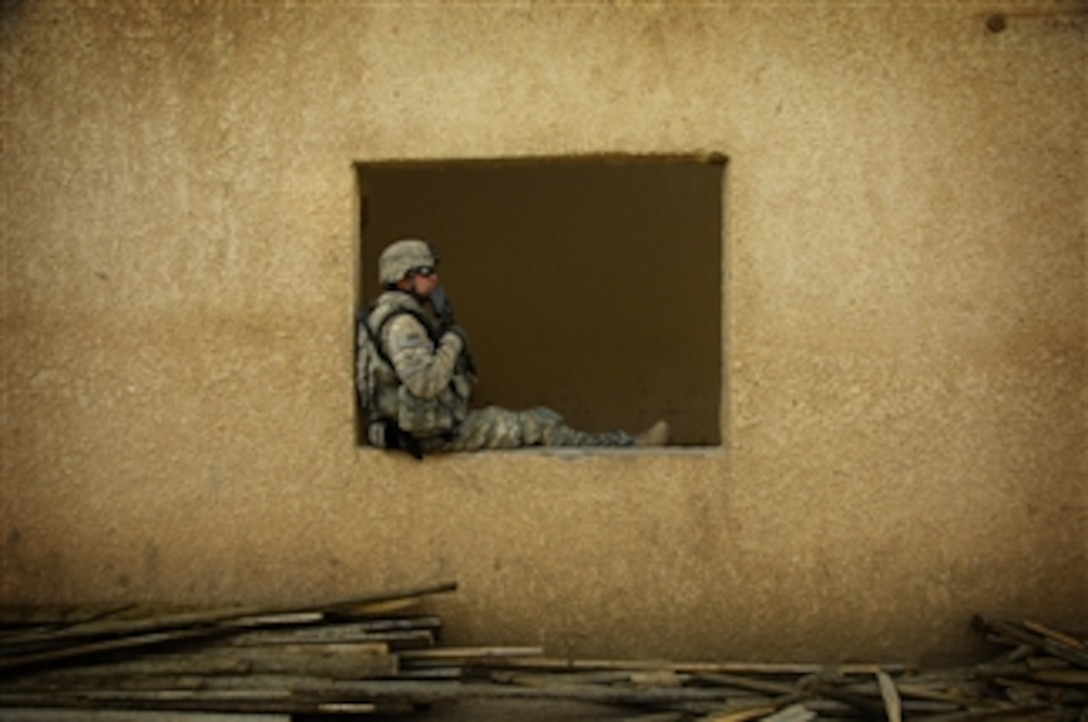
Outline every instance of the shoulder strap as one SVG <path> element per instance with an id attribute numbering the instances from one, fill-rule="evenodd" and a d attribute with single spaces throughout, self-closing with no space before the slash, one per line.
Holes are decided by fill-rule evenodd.
<path id="1" fill-rule="evenodd" d="M 387 325 L 396 318 L 405 314 L 413 316 L 433 338 L 433 331 L 427 318 L 421 313 L 413 309 L 399 308 L 393 310 L 383 318 L 376 329 L 371 326 L 369 317 L 374 309 L 369 309 L 365 316 L 361 320 L 361 324 L 365 329 L 370 340 L 376 352 L 383 362 L 392 368 L 393 363 L 382 342 L 382 335 Z"/>

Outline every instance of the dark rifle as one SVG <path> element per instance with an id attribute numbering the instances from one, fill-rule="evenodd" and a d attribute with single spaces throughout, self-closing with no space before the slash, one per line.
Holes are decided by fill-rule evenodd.
<path id="1" fill-rule="evenodd" d="M 459 335 L 463 343 L 463 349 L 458 363 L 463 371 L 475 379 L 477 375 L 476 365 L 469 348 L 467 337 L 456 323 L 451 301 L 443 287 L 439 286 L 430 294 L 430 301 L 439 323 L 440 335 L 450 330 Z"/>

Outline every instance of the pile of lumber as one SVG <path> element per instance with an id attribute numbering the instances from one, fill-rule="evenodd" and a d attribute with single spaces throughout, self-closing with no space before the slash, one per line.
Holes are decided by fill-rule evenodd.
<path id="1" fill-rule="evenodd" d="M 436 704 L 467 700 L 584 702 L 610 707 L 609 719 L 617 719 L 616 708 L 627 709 L 626 718 L 654 722 L 700 720 L 707 722 L 803 722 L 820 719 L 922 719 L 938 722 L 1002 719 L 1088 720 L 1088 644 L 1083 640 L 1030 622 L 978 617 L 975 626 L 1004 651 L 991 661 L 968 668 L 928 670 L 902 665 L 843 665 L 659 662 L 549 658 L 537 647 L 447 647 L 441 643 L 441 619 L 419 610 L 428 597 L 454 591 L 452 582 L 302 608 L 277 609 L 237 607 L 152 614 L 138 608 L 74 619 L 7 618 L 0 630 L 0 722 L 10 710 L 123 710 L 141 720 L 174 719 L 183 712 L 216 713 L 225 719 L 282 719 L 422 712 Z"/>
<path id="2" fill-rule="evenodd" d="M 436 648 L 442 625 L 437 617 L 417 612 L 426 597 L 456 590 L 456 583 L 444 583 L 304 607 L 278 608 L 244 606 L 168 611 L 125 608 L 79 618 L 79 612 L 53 616 L 39 610 L 9 611 L 0 628 L 0 722 L 5 708 L 47 708 L 295 714 L 394 713 L 412 711 L 416 703 L 402 695 L 372 695 L 364 681 L 409 679 L 412 673 L 399 659 L 404 651 Z"/>
<path id="3" fill-rule="evenodd" d="M 1068 720 L 1072 722 L 1088 722 L 1088 643 L 1031 622 L 978 617 L 975 624 L 994 642 L 1008 649 L 996 658 L 972 667 L 930 670 L 895 664 L 855 664 L 833 665 L 746 663 L 667 663 L 572 660 L 510 659 L 488 661 L 489 678 L 495 682 L 551 689 L 558 696 L 639 707 L 647 711 L 646 722 L 744 722 L 752 719 L 767 722 L 807 722 L 811 720 L 927 720 L 931 722 L 962 722 L 995 719 Z"/>

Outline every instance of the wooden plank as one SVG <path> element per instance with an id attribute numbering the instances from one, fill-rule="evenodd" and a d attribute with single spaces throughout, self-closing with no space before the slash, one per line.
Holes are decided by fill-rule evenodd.
<path id="1" fill-rule="evenodd" d="M 457 666 L 450 667 L 437 667 L 418 669 L 399 669 L 396 675 L 398 679 L 441 680 L 455 680 L 462 679 L 465 675 L 464 668 Z"/>
<path id="2" fill-rule="evenodd" d="M 354 625 L 333 625 L 351 627 L 346 629 L 329 629 L 324 625 L 290 630 L 276 631 L 266 630 L 240 633 L 222 641 L 221 645 L 235 647 L 264 647 L 296 644 L 321 645 L 333 643 L 358 642 L 377 642 L 386 643 L 393 647 L 419 649 L 433 646 L 435 641 L 433 632 L 429 629 L 393 629 L 386 631 L 369 631 L 358 628 Z"/>
<path id="3" fill-rule="evenodd" d="M 677 712 L 665 711 L 639 714 L 633 717 L 619 718 L 608 717 L 611 722 L 684 722 L 689 716 L 682 712 Z"/>
<path id="4" fill-rule="evenodd" d="M 88 690 L 77 691 L 62 690 L 36 695 L 25 693 L 18 695 L 4 694 L 0 707 L 26 707 L 69 708 L 82 710 L 111 709 L 142 711 L 169 711 L 284 714 L 313 712 L 316 705 L 313 701 L 295 698 L 289 691 L 283 690 Z"/>
<path id="5" fill-rule="evenodd" d="M 888 674 L 879 670 L 876 674 L 881 695 L 886 711 L 888 722 L 902 722 L 902 704 L 899 693 L 893 680 Z"/>
<path id="6" fill-rule="evenodd" d="M 0 722 L 292 722 L 291 714 L 260 714 L 158 711 L 45 708 L 0 708 Z"/>
<path id="7" fill-rule="evenodd" d="M 525 686 L 540 686 L 630 683 L 632 679 L 632 673 L 627 671 L 598 671 L 567 673 L 542 673 L 530 671 L 526 672 L 515 670 L 500 670 L 491 672 L 489 676 L 489 680 L 502 684 L 513 684 Z"/>
<path id="8" fill-rule="evenodd" d="M 270 647 L 215 648 L 182 654 L 153 655 L 140 659 L 97 664 L 67 669 L 52 670 L 14 680 L 15 686 L 23 688 L 37 684 L 80 686 L 100 685 L 113 680 L 129 678 L 139 679 L 153 676 L 186 675 L 207 677 L 246 673 L 252 674 L 291 673 L 325 677 L 329 679 L 357 679 L 391 677 L 399 672 L 399 659 L 390 653 L 387 645 L 380 643 L 343 643 L 336 645 L 289 645 Z"/>
<path id="9" fill-rule="evenodd" d="M 386 616 L 399 613 L 418 606 L 423 602 L 424 597 L 420 595 L 347 606 L 330 611 L 329 614 L 336 617 L 350 619 Z"/>
<path id="10" fill-rule="evenodd" d="M 350 715 L 373 714 L 380 715 L 384 718 L 393 715 L 406 715 L 416 710 L 415 706 L 409 703 L 387 703 L 377 704 L 365 702 L 327 702 L 317 704 L 316 712 L 321 715 L 331 714 L 338 715 Z"/>
<path id="11" fill-rule="evenodd" d="M 1007 706 L 996 708 L 977 709 L 945 715 L 930 717 L 928 722 L 979 722 L 996 719 L 1025 720 L 1052 719 L 1048 717 L 1037 717 L 1054 711 L 1049 705 L 1032 704 L 1028 705 Z"/>
<path id="12" fill-rule="evenodd" d="M 377 635 L 416 634 L 429 633 L 433 639 L 433 631 L 442 627 L 439 618 L 431 616 L 401 618 L 373 619 L 359 622 L 327 623 L 319 625 L 310 625 L 294 629 L 245 631 L 231 636 L 223 642 L 235 646 L 251 646 L 293 643 L 319 643 L 343 641 L 365 641 Z"/>
<path id="13" fill-rule="evenodd" d="M 303 612 L 295 612 L 258 614 L 225 621 L 224 626 L 238 628 L 283 626 L 322 623 L 325 619 L 325 613 L 318 611 L 305 611 Z"/>
<path id="14" fill-rule="evenodd" d="M 247 673 L 250 668 L 245 659 L 239 656 L 211 655 L 161 654 L 142 658 L 50 669 L 22 674 L 4 682 L 0 689 L 33 687 L 96 684 L 102 680 L 129 677 L 145 677 L 153 675 L 192 675 L 215 676 Z"/>
<path id="15" fill-rule="evenodd" d="M 228 689 L 96 690 L 50 692 L 36 697 L 28 692 L 17 695 L 10 693 L 0 696 L 0 706 L 75 706 L 178 709 L 257 711 L 313 711 L 318 704 L 357 702 L 378 704 L 429 704 L 467 699 L 581 701 L 610 704 L 663 705 L 685 701 L 720 701 L 720 694 L 712 690 L 693 688 L 631 688 L 588 685 L 539 688 L 510 686 L 485 683 L 429 682 L 384 680 L 340 682 L 334 686 L 311 690 L 300 696 L 288 688 L 262 689 Z"/>
<path id="16" fill-rule="evenodd" d="M 481 682 L 431 681 L 407 681 L 399 679 L 342 681 L 313 690 L 307 697 L 336 696 L 343 701 L 349 699 L 379 703 L 390 701 L 408 701 L 420 703 L 436 703 L 465 699 L 530 700 L 567 700 L 597 702 L 616 704 L 659 704 L 677 701 L 723 701 L 719 690 L 698 688 L 654 688 L 614 687 L 602 685 L 557 685 L 544 688 L 515 686 Z M 189 690 L 177 693 L 195 699 L 206 693 L 228 694 L 230 690 Z M 110 692 L 99 690 L 92 693 L 105 702 L 110 700 Z M 290 692 L 290 688 L 277 688 L 286 694 Z M 149 692 L 135 692 L 136 696 L 152 694 Z"/>
<path id="17" fill-rule="evenodd" d="M 1061 633 L 1035 622 L 1024 622 L 982 615 L 975 616 L 975 626 L 997 634 L 1019 644 L 1026 644 L 1072 662 L 1083 667 L 1088 667 L 1088 644 L 1072 636 Z"/>
<path id="18" fill-rule="evenodd" d="M 326 651 L 324 646 L 312 646 L 290 651 L 266 652 L 250 657 L 251 671 L 261 673 L 296 672 L 342 680 L 390 677 L 397 675 L 399 662 L 396 655 L 380 652 Z M 354 645 L 361 648 L 365 645 Z"/>
<path id="19" fill-rule="evenodd" d="M 810 722 L 816 718 L 817 714 L 799 703 L 789 706 L 764 718 L 764 722 Z"/>
<path id="20" fill-rule="evenodd" d="M 1015 663 L 1023 660 L 1031 656 L 1035 650 L 1033 646 L 1026 644 L 1019 644 L 1008 651 L 992 659 L 985 663 L 987 665 L 998 666 L 1002 666 Z"/>
<path id="21" fill-rule="evenodd" d="M 649 671 L 637 671 L 630 674 L 630 683 L 637 686 L 672 687 L 681 687 L 690 677 L 690 675 L 681 675 L 672 670 L 651 670 Z"/>
<path id="22" fill-rule="evenodd" d="M 1080 669 L 1041 669 L 1032 673 L 1029 679 L 1047 684 L 1051 684 L 1088 687 L 1088 670 Z"/>
<path id="23" fill-rule="evenodd" d="M 797 692 L 797 686 L 789 684 L 761 679 L 753 679 L 739 675 L 721 674 L 702 674 L 694 676 L 698 680 L 722 686 L 736 688 L 775 695 L 790 694 Z"/>
<path id="24" fill-rule="evenodd" d="M 900 680 L 895 684 L 901 699 L 910 698 L 941 702 L 962 703 L 978 697 L 982 692 L 982 687 L 978 684 L 965 685 L 959 681 L 953 681 L 937 686 L 906 682 Z M 842 687 L 847 691 L 859 694 L 880 695 L 880 688 L 878 682 L 867 682 L 869 683 L 853 684 Z M 965 694 L 969 687 L 974 689 L 973 697 Z"/>
<path id="25" fill-rule="evenodd" d="M 353 599 L 301 606 L 267 607 L 247 605 L 198 610 L 131 619 L 106 619 L 74 624 L 65 628 L 42 634 L 28 636 L 27 641 L 39 642 L 79 639 L 88 637 L 130 635 L 208 625 L 231 624 L 238 626 L 251 625 L 262 618 L 271 619 L 278 615 L 355 613 L 359 610 L 373 610 L 387 604 L 398 604 L 407 600 L 416 601 L 430 595 L 455 591 L 457 586 L 456 582 L 445 582 L 403 590 L 377 593 Z"/>
<path id="26" fill-rule="evenodd" d="M 817 664 L 724 662 L 720 663 L 674 663 L 645 660 L 616 660 L 533 657 L 525 658 L 509 657 L 488 660 L 488 664 L 510 668 L 529 668 L 545 670 L 670 670 L 680 673 L 696 674 L 705 673 L 728 673 L 777 676 L 784 675 L 812 675 L 828 671 L 838 675 L 873 675 L 878 669 L 890 673 L 902 673 L 915 670 L 915 666 L 900 664 L 843 664 L 830 666 Z"/>
<path id="27" fill-rule="evenodd" d="M 812 691 L 831 700 L 840 702 L 854 708 L 870 718 L 875 718 L 884 715 L 883 706 L 865 696 L 856 694 L 834 686 L 820 678 L 812 686 Z"/>
<path id="28" fill-rule="evenodd" d="M 491 660 L 495 658 L 528 657 L 539 657 L 544 651 L 539 647 L 499 647 L 440 647 L 423 650 L 409 650 L 400 654 L 401 659 L 406 662 L 429 661 L 438 661 L 447 662 L 451 660 Z"/>
<path id="29" fill-rule="evenodd" d="M 222 631 L 214 628 L 202 628 L 198 628 L 139 634 L 105 640 L 86 642 L 44 651 L 39 651 L 0 657 L 0 671 L 25 671 L 37 665 L 59 662 L 65 662 L 109 652 L 150 647 L 183 640 L 188 640 L 222 634 Z"/>
<path id="30" fill-rule="evenodd" d="M 1066 669 L 1070 668 L 1070 663 L 1066 660 L 1057 657 L 1045 656 L 1033 656 L 1024 660 L 1024 665 L 1031 670 L 1056 669 Z"/>
<path id="31" fill-rule="evenodd" d="M 87 691 L 109 692 L 121 695 L 131 692 L 182 691 L 202 690 L 223 692 L 238 691 L 253 693 L 263 690 L 273 690 L 278 692 L 330 694 L 346 689 L 350 690 L 351 680 L 343 681 L 304 672 L 268 673 L 243 673 L 220 675 L 152 674 L 114 678 L 87 678 L 60 685 L 0 687 L 0 707 L 9 699 L 54 694 L 78 697 Z"/>
<path id="32" fill-rule="evenodd" d="M 1082 651 L 1088 651 L 1088 645 L 1085 641 L 1059 631 L 1053 629 L 1045 625 L 1030 620 L 1026 620 L 1021 623 L 1026 629 L 1065 646 Z"/>
<path id="33" fill-rule="evenodd" d="M 56 627 L 88 622 L 119 615 L 137 608 L 137 604 L 127 603 L 122 605 L 88 605 L 56 606 L 0 605 L 0 629 L 8 627 L 14 630 L 38 627 Z"/>
<path id="34" fill-rule="evenodd" d="M 774 705 L 757 705 L 742 709 L 712 713 L 701 718 L 698 722 L 747 722 L 751 720 L 766 718 L 767 716 L 775 713 L 778 708 Z"/>
<path id="35" fill-rule="evenodd" d="M 328 714 L 375 714 L 378 710 L 378 706 L 372 703 L 364 702 L 333 702 L 329 703 L 318 703 L 317 708 L 317 713 Z"/>

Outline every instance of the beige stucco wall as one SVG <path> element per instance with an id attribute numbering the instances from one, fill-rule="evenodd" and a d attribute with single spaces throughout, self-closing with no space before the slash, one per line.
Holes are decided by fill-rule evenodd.
<path id="1" fill-rule="evenodd" d="M 3 329 L 1 602 L 307 600 L 438 579 L 458 579 L 462 589 L 439 607 L 456 642 L 541 644 L 553 654 L 765 659 L 932 658 L 970 649 L 969 614 L 981 610 L 1085 628 L 1086 482 L 1086 27 L 1084 3 L 487 3 L 71 2 L 31 0 L 3 4 Z M 498 453 L 416 462 L 355 447 L 351 359 L 358 234 L 354 161 L 702 151 L 726 154 L 723 448 L 592 454 Z M 987 29 L 987 16 L 1011 8 L 1003 32 Z"/>

